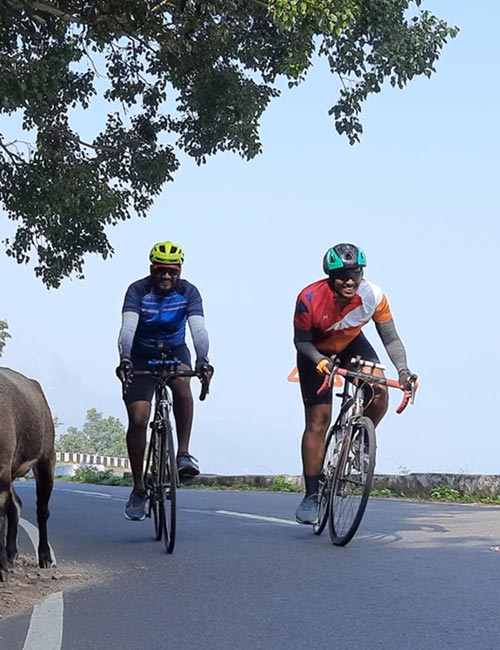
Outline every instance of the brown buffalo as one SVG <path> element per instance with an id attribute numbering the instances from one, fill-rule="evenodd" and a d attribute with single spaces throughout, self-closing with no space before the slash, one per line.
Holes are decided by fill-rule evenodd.
<path id="1" fill-rule="evenodd" d="M 38 382 L 8 368 L 0 367 L 0 581 L 5 581 L 17 555 L 17 545 L 18 523 L 22 503 L 14 489 L 13 483 L 15 479 L 23 476 L 32 468 L 36 482 L 37 506 L 37 519 L 39 534 L 38 559 L 39 567 L 46 568 L 53 565 L 47 534 L 48 505 L 53 486 L 55 461 L 54 440 L 55 436 L 53 419 L 44 394 Z"/>

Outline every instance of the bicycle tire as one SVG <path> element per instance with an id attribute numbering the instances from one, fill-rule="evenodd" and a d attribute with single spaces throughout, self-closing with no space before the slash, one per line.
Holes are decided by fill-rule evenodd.
<path id="1" fill-rule="evenodd" d="M 160 440 L 159 471 L 160 485 L 160 489 L 158 493 L 159 517 L 159 524 L 167 553 L 172 553 L 175 545 L 176 529 L 176 500 L 177 478 L 177 468 L 173 437 L 173 432 L 168 418 L 164 414 L 163 421 L 164 425 L 161 431 Z"/>
<path id="2" fill-rule="evenodd" d="M 318 517 L 317 521 L 313 526 L 313 530 L 314 534 L 319 535 L 323 532 L 328 520 L 329 512 L 329 500 L 332 486 L 334 469 L 334 455 L 336 440 L 334 434 L 335 426 L 332 426 L 329 431 L 325 440 L 325 452 L 322 471 L 318 489 Z"/>
<path id="3" fill-rule="evenodd" d="M 158 435 L 155 429 L 152 429 L 148 450 L 146 466 L 144 477 L 144 482 L 148 495 L 148 517 L 152 518 L 154 523 L 155 538 L 158 542 L 162 537 L 162 529 L 160 525 L 159 512 L 159 505 L 157 497 L 159 488 L 158 471 Z"/>
<path id="4" fill-rule="evenodd" d="M 329 518 L 329 525 L 330 537 L 333 544 L 339 546 L 344 546 L 353 538 L 360 524 L 366 508 L 372 484 L 376 457 L 376 443 L 375 428 L 371 419 L 365 416 L 355 418 L 350 435 L 346 434 L 335 471 L 330 499 Z"/>

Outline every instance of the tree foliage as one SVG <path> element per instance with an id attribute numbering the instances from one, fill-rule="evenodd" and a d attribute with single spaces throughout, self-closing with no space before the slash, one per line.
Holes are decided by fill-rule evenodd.
<path id="1" fill-rule="evenodd" d="M 116 418 L 111 416 L 105 418 L 95 408 L 87 410 L 86 420 L 82 428 L 71 427 L 56 440 L 56 450 L 63 452 L 76 452 L 123 457 L 127 457 L 126 434 L 123 424 Z"/>
<path id="2" fill-rule="evenodd" d="M 422 0 L 229 0 L 223 1 L 159 0 L 2 0 L 0 7 L 0 112 L 21 119 L 23 136 L 0 132 L 0 198 L 9 218 L 18 223 L 14 236 L 5 240 L 7 254 L 22 263 L 35 259 L 35 272 L 48 287 L 57 287 L 66 275 L 83 276 L 84 254 L 94 252 L 105 258 L 113 252 L 105 230 L 134 213 L 144 217 L 166 181 L 172 180 L 179 165 L 179 152 L 184 152 L 201 164 L 218 151 L 234 151 L 249 160 L 260 152 L 259 121 L 269 102 L 278 95 L 277 83 L 283 78 L 292 86 L 303 81 L 316 53 L 327 58 L 331 70 L 341 81 L 338 101 L 330 110 L 337 130 L 355 144 L 362 133 L 360 110 L 367 95 L 379 92 L 385 81 L 400 88 L 417 75 L 431 75 L 445 42 L 458 31 L 419 6 Z M 82 110 L 90 110 L 95 122 L 104 118 L 96 133 L 88 138 L 74 126 Z"/>
<path id="3" fill-rule="evenodd" d="M 6 344 L 7 339 L 12 337 L 8 331 L 8 322 L 5 320 L 0 320 L 0 358 L 3 354 L 3 351 Z"/>

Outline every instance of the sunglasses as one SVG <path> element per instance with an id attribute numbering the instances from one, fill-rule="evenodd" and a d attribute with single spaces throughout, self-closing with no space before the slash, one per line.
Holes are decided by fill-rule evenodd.
<path id="1" fill-rule="evenodd" d="M 169 275 L 172 277 L 176 277 L 180 275 L 181 270 L 175 267 L 159 266 L 153 266 L 152 272 L 157 276 Z"/>
<path id="2" fill-rule="evenodd" d="M 330 272 L 330 278 L 334 280 L 339 280 L 346 281 L 352 279 L 355 281 L 359 281 L 362 277 L 363 273 L 363 269 L 361 268 L 350 269 L 346 268 L 343 268 Z"/>

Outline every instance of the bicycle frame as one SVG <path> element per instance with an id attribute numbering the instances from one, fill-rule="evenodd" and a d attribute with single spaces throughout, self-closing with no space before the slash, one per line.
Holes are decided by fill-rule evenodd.
<path id="1" fill-rule="evenodd" d="M 333 366 L 331 374 L 326 376 L 318 392 L 318 395 L 333 385 L 335 374 L 342 375 L 345 379 L 342 392 L 334 395 L 341 398 L 340 408 L 333 425 L 329 427 L 325 440 L 325 448 L 322 475 L 319 487 L 318 519 L 314 528 L 315 534 L 320 535 L 329 520 L 330 536 L 333 544 L 343 546 L 351 540 L 361 522 L 369 496 L 375 466 L 376 442 L 375 428 L 372 420 L 364 415 L 367 392 L 371 384 L 376 384 L 399 388 L 404 391 L 403 400 L 396 410 L 399 414 L 414 397 L 414 389 L 407 391 L 395 380 L 385 378 L 380 372 L 386 369 L 382 365 L 356 358 L 351 359 L 349 368 L 340 368 L 340 361 L 333 357 Z"/>
<path id="2" fill-rule="evenodd" d="M 336 439 L 334 461 L 344 457 L 345 451 L 350 448 L 350 435 L 357 418 L 363 415 L 365 407 L 365 390 L 372 383 L 398 388 L 403 391 L 403 399 L 395 411 L 400 414 L 406 407 L 409 402 L 414 403 L 414 389 L 408 391 L 402 388 L 398 381 L 374 374 L 375 370 L 385 371 L 385 367 L 381 364 L 363 360 L 359 357 L 351 359 L 352 369 L 340 368 L 338 360 L 333 356 L 334 365 L 331 374 L 327 376 L 319 390 L 318 395 L 332 385 L 336 373 L 344 377 L 343 393 L 335 393 L 341 400 L 341 405 L 335 423 L 328 429 L 338 436 L 342 433 L 342 438 Z M 366 369 L 371 372 L 364 372 L 359 369 Z"/>
<path id="3" fill-rule="evenodd" d="M 352 432 L 357 419 L 363 415 L 364 408 L 365 388 L 365 382 L 361 381 L 354 383 L 345 380 L 343 387 L 343 391 L 335 395 L 341 398 L 341 403 L 339 412 L 333 424 L 329 429 L 328 438 L 331 435 L 335 436 L 331 471 L 333 472 L 336 465 L 345 458 L 351 447 L 351 442 Z"/>
<path id="4" fill-rule="evenodd" d="M 166 382 L 158 381 L 158 382 L 155 388 L 154 399 L 155 407 L 154 405 L 153 417 L 151 422 L 151 426 L 154 427 L 155 425 L 160 426 L 165 419 L 170 419 L 170 415 L 172 408 L 172 398 Z"/>
<path id="5" fill-rule="evenodd" d="M 165 358 L 157 360 L 151 360 L 147 363 L 154 369 L 145 371 L 134 371 L 134 376 L 145 376 L 152 377 L 156 382 L 154 393 L 154 406 L 153 417 L 150 424 L 152 431 L 160 431 L 164 422 L 170 427 L 170 414 L 172 410 L 173 403 L 168 384 L 173 379 L 183 377 L 200 377 L 198 372 L 187 369 L 179 369 L 181 362 L 176 359 L 172 360 Z M 202 383 L 202 388 L 200 398 L 208 393 L 208 385 Z M 177 474 L 176 476 L 176 486 L 179 483 Z"/>
<path id="6" fill-rule="evenodd" d="M 170 393 L 168 384 L 173 379 L 181 377 L 191 377 L 200 376 L 195 371 L 189 370 L 179 370 L 180 360 L 159 359 L 161 360 L 151 360 L 147 363 L 154 369 L 145 371 L 141 370 L 132 372 L 134 376 L 147 376 L 153 378 L 156 383 L 154 394 L 154 404 L 153 417 L 151 421 L 151 426 L 160 425 L 165 419 L 169 420 L 172 409 L 172 397 Z"/>
<path id="7" fill-rule="evenodd" d="M 154 390 L 154 409 L 151 424 L 151 435 L 147 452 L 144 479 L 149 498 L 149 517 L 153 516 L 156 540 L 164 539 L 167 553 L 172 553 L 175 544 L 176 522 L 176 491 L 179 484 L 173 429 L 170 418 L 173 404 L 173 398 L 169 390 L 169 383 L 173 378 L 198 376 L 202 381 L 202 391 L 200 398 L 208 393 L 209 378 L 202 377 L 198 372 L 187 369 L 179 369 L 181 363 L 178 359 L 170 360 L 164 355 L 161 359 L 149 360 L 148 365 L 153 369 L 136 371 L 133 375 L 150 377 L 156 382 Z"/>
<path id="8" fill-rule="evenodd" d="M 356 384 L 352 384 L 351 382 L 345 381 L 343 387 L 343 392 L 335 395 L 341 398 L 341 403 L 340 410 L 334 425 L 338 422 L 342 427 L 352 416 L 363 414 L 364 402 L 365 387 L 363 382 L 359 382 Z"/>

